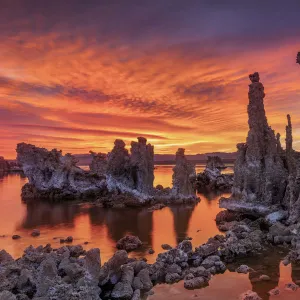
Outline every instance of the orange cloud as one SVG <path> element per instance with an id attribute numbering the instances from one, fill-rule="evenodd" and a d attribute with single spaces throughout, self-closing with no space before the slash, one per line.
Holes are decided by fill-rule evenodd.
<path id="1" fill-rule="evenodd" d="M 235 144 L 245 140 L 247 131 L 248 74 L 254 71 L 259 71 L 266 90 L 265 106 L 270 125 L 284 135 L 287 112 L 292 115 L 294 130 L 295 148 L 300 150 L 300 105 L 300 70 L 294 61 L 297 45 L 287 38 L 279 47 L 276 40 L 271 45 L 242 51 L 238 47 L 233 51 L 226 50 L 227 41 L 221 40 L 218 49 L 212 42 L 205 45 L 194 43 L 192 49 L 186 49 L 188 44 L 179 43 L 169 47 L 158 46 L 148 50 L 143 48 L 138 49 L 126 43 L 112 47 L 111 42 L 99 43 L 94 37 L 80 35 L 72 37 L 54 31 L 43 35 L 34 35 L 29 32 L 21 33 L 1 42 L 0 97 L 1 155 L 11 158 L 15 157 L 14 149 L 17 142 L 26 141 L 50 148 L 57 147 L 65 151 L 76 153 L 86 152 L 90 149 L 108 151 L 112 148 L 114 139 L 122 138 L 128 143 L 139 135 L 144 135 L 155 147 L 156 153 L 174 153 L 178 147 L 184 147 L 188 153 L 201 153 L 209 151 L 235 151 Z M 153 39 L 153 46 L 161 42 Z M 240 41 L 233 41 L 232 48 Z"/>

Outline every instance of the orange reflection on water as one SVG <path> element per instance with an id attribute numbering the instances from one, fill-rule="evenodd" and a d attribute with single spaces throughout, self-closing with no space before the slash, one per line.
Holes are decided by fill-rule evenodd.
<path id="1" fill-rule="evenodd" d="M 82 244 L 87 249 L 97 247 L 101 249 L 101 256 L 102 262 L 107 261 L 116 250 L 115 246 L 118 240 L 127 234 L 137 235 L 143 241 L 143 247 L 130 253 L 130 257 L 145 257 L 150 262 L 154 262 L 158 253 L 162 252 L 161 244 L 167 243 L 174 246 L 184 238 L 190 235 L 194 247 L 206 242 L 208 238 L 220 233 L 215 225 L 215 216 L 220 210 L 218 204 L 219 196 L 214 194 L 208 195 L 199 195 L 202 201 L 194 206 L 173 206 L 152 212 L 147 209 L 106 209 L 90 204 L 80 204 L 72 202 L 62 203 L 52 203 L 36 201 L 26 204 L 21 202 L 20 195 L 21 187 L 27 181 L 18 174 L 11 174 L 0 177 L 0 235 L 7 235 L 0 238 L 0 248 L 5 249 L 15 257 L 20 257 L 24 249 L 31 244 L 34 246 L 50 244 L 56 248 L 61 246 L 59 238 L 64 238 L 71 235 L 75 238 L 73 244 Z M 229 270 L 225 274 L 215 276 L 210 282 L 210 288 L 193 291 L 184 290 L 182 282 L 171 286 L 167 285 L 160 285 L 155 287 L 155 295 L 149 299 L 173 298 L 178 300 L 192 298 L 196 295 L 202 299 L 221 299 L 230 300 L 235 299 L 243 292 L 249 289 L 255 290 L 264 300 L 282 299 L 299 299 L 300 291 L 293 293 L 285 291 L 279 297 L 268 297 L 267 292 L 278 285 L 283 291 L 285 283 L 292 281 L 296 282 L 300 281 L 300 268 L 295 265 L 284 267 L 280 262 L 284 255 L 275 252 L 261 258 L 252 260 L 248 258 L 245 263 L 262 274 L 268 274 L 272 281 L 259 283 L 249 275 L 237 274 L 234 271 L 237 266 L 227 266 Z M 172 166 L 160 166 L 155 170 L 157 183 L 165 184 L 170 181 L 172 174 Z M 30 235 L 34 228 L 41 230 L 41 235 L 35 238 Z M 19 234 L 22 238 L 18 240 L 12 240 L 12 234 Z M 147 254 L 150 247 L 156 251 L 154 255 Z M 83 244 L 88 241 L 88 245 Z"/>
<path id="2" fill-rule="evenodd" d="M 62 203 L 50 203 L 43 201 L 35 201 L 24 204 L 19 197 L 22 185 L 26 183 L 26 179 L 17 174 L 10 174 L 2 177 L 0 183 L 0 201 L 1 205 L 0 220 L 1 235 L 7 236 L 0 238 L 0 247 L 6 249 L 15 257 L 21 256 L 25 248 L 31 244 L 35 246 L 49 243 L 54 247 L 60 247 L 60 239 L 72 235 L 75 243 L 84 244 L 86 241 L 90 243 L 84 248 L 99 247 L 101 250 L 102 261 L 106 261 L 116 250 L 115 246 L 117 241 L 127 234 L 137 235 L 143 242 L 143 247 L 137 251 L 131 253 L 130 256 L 146 257 L 151 261 L 155 261 L 156 255 L 148 255 L 148 249 L 152 248 L 158 253 L 162 251 L 161 244 L 167 243 L 174 246 L 187 236 L 192 236 L 195 247 L 204 242 L 210 237 L 218 233 L 214 220 L 215 216 L 220 210 L 217 203 L 218 197 L 210 199 L 200 194 L 202 200 L 197 206 L 177 206 L 167 207 L 158 211 L 151 212 L 146 209 L 126 209 L 118 210 L 106 209 L 90 204 L 80 204 L 72 202 Z M 172 179 L 172 166 L 158 166 L 155 171 L 156 182 L 164 184 Z M 33 229 L 38 229 L 42 232 L 39 237 L 35 238 L 30 235 Z M 11 240 L 12 234 L 19 234 L 22 238 L 18 240 Z"/>

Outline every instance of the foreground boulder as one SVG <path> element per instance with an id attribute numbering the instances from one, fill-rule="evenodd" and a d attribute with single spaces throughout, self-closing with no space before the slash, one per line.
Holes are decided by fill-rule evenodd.
<path id="1" fill-rule="evenodd" d="M 118 241 L 116 246 L 117 248 L 122 250 L 131 251 L 136 249 L 143 245 L 140 239 L 136 236 L 127 235 Z"/>

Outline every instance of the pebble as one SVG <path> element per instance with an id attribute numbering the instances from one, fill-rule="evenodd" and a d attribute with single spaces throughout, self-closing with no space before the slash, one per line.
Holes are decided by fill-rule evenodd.
<path id="1" fill-rule="evenodd" d="M 31 234 L 31 236 L 35 237 L 40 236 L 40 230 L 36 229 L 34 229 Z"/>

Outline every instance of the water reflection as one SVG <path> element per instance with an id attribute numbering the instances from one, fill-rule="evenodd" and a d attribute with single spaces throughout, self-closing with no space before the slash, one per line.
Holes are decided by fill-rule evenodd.
<path id="1" fill-rule="evenodd" d="M 23 204 L 20 198 L 20 189 L 27 179 L 21 178 L 17 173 L 4 176 L 0 184 L 0 200 L 1 204 L 0 219 L 0 235 L 4 234 L 8 237 L 0 239 L 0 246 L 6 249 L 16 257 L 22 255 L 24 248 L 31 244 L 36 245 L 50 243 L 59 246 L 59 240 L 55 238 L 72 235 L 77 243 L 91 242 L 86 248 L 100 247 L 104 261 L 110 257 L 116 249 L 115 245 L 118 240 L 127 234 L 137 235 L 145 243 L 143 248 L 131 254 L 139 257 L 145 256 L 151 261 L 155 261 L 155 256 L 148 256 L 147 251 L 151 247 L 157 252 L 161 252 L 161 244 L 166 243 L 174 246 L 188 236 L 193 237 L 193 242 L 195 246 L 200 244 L 219 232 L 214 221 L 215 216 L 220 210 L 217 203 L 219 196 L 210 195 L 208 200 L 205 195 L 200 195 L 202 200 L 198 205 L 185 207 L 181 206 L 167 207 L 158 211 L 151 212 L 146 209 L 106 209 L 89 204 L 77 204 L 73 202 L 61 203 L 53 203 L 34 201 Z M 33 238 L 30 234 L 35 227 L 41 230 L 40 238 Z M 172 178 L 172 168 L 162 168 L 166 178 Z M 18 241 L 11 241 L 11 234 L 18 234 L 23 237 Z"/>
<path id="2" fill-rule="evenodd" d="M 138 235 L 145 245 L 129 255 L 137 257 L 145 257 L 151 262 L 155 261 L 157 253 L 162 251 L 161 244 L 166 243 L 174 246 L 184 238 L 188 236 L 193 237 L 192 244 L 197 246 L 207 241 L 207 239 L 219 233 L 215 223 L 215 216 L 220 210 L 218 206 L 219 195 L 213 193 L 200 195 L 201 201 L 198 205 L 188 207 L 180 206 L 167 207 L 161 210 L 151 212 L 146 209 L 127 209 L 123 210 L 107 209 L 88 204 L 77 204 L 73 202 L 52 204 L 45 202 L 36 202 L 22 203 L 20 196 L 21 187 L 26 183 L 26 179 L 17 174 L 7 174 L 0 177 L 0 235 L 8 235 L 0 240 L 0 249 L 4 248 L 15 257 L 21 256 L 25 248 L 31 244 L 35 246 L 50 243 L 55 247 L 60 246 L 58 237 L 64 237 L 72 235 L 75 243 L 90 242 L 85 248 L 99 247 L 101 251 L 101 257 L 104 262 L 116 251 L 115 245 L 120 238 L 127 234 Z M 228 271 L 223 275 L 217 275 L 212 279 L 208 288 L 195 291 L 186 291 L 183 287 L 182 282 L 172 286 L 164 285 L 155 287 L 156 292 L 152 299 L 167 299 L 171 297 L 175 299 L 190 299 L 196 295 L 202 299 L 237 299 L 238 295 L 249 289 L 253 289 L 265 300 L 274 298 L 268 296 L 267 292 L 278 285 L 283 289 L 285 282 L 300 281 L 300 267 L 295 265 L 284 267 L 280 262 L 285 253 L 276 249 L 265 257 L 245 260 L 246 264 L 253 268 L 256 272 L 246 275 Z M 156 168 L 155 172 L 161 174 L 156 179 L 162 178 L 160 183 L 166 186 L 171 181 L 172 171 L 172 166 Z M 276 299 L 299 299 L 299 292 L 276 296 Z M 35 227 L 41 230 L 41 236 L 37 238 L 31 237 L 30 233 Z M 257 280 L 261 274 L 270 276 L 271 281 L 263 282 Z M 11 234 L 20 234 L 22 238 L 16 242 L 11 239 Z M 151 247 L 156 251 L 156 255 L 149 255 L 147 250 Z M 232 265 L 229 270 L 234 271 L 237 265 Z"/>

